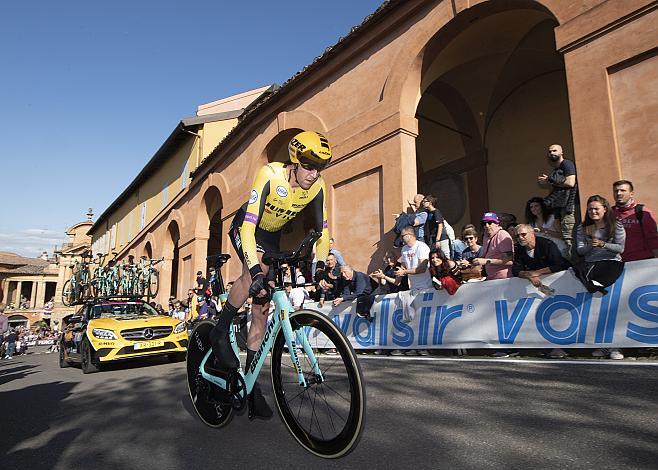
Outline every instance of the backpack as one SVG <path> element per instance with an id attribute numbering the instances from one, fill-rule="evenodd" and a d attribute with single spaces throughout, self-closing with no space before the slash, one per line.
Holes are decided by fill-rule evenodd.
<path id="1" fill-rule="evenodd" d="M 397 248 L 402 247 L 403 243 L 400 236 L 402 229 L 407 226 L 413 226 L 416 218 L 416 214 L 412 214 L 402 213 L 396 219 L 395 224 L 393 230 L 396 235 L 393 245 Z M 417 236 L 418 234 L 417 227 L 413 227 Z"/>
<path id="2" fill-rule="evenodd" d="M 642 233 L 644 233 L 643 226 L 643 211 L 644 205 L 642 204 L 637 204 L 635 207 L 635 214 L 638 221 L 639 222 Z"/>

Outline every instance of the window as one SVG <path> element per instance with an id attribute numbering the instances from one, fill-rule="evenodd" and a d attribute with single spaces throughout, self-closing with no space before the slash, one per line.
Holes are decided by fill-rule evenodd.
<path id="1" fill-rule="evenodd" d="M 187 159 L 186 159 L 183 164 L 182 172 L 181 177 L 181 190 L 184 190 L 186 186 L 189 171 L 188 170 L 188 165 L 189 163 Z"/>
<path id="2" fill-rule="evenodd" d="M 166 182 L 163 183 L 162 196 L 162 209 L 164 209 L 166 207 L 167 203 L 167 191 L 168 187 Z"/>
<path id="3" fill-rule="evenodd" d="M 146 214 L 146 202 L 142 202 L 140 206 L 140 230 L 144 229 L 145 224 Z"/>

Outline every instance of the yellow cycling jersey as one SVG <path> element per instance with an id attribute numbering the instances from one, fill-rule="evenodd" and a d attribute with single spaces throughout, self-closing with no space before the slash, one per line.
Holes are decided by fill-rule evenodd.
<path id="1" fill-rule="evenodd" d="M 247 266 L 250 270 L 258 265 L 256 235 L 256 228 L 272 233 L 279 232 L 289 221 L 293 219 L 304 209 L 308 207 L 312 212 L 315 230 L 323 234 L 316 244 L 317 258 L 321 260 L 325 259 L 329 251 L 329 236 L 325 201 L 326 191 L 321 175 L 307 191 L 300 187 L 292 188 L 288 180 L 289 169 L 286 168 L 284 163 L 274 162 L 266 165 L 259 170 L 254 181 L 248 202 L 243 208 L 245 212 L 243 221 L 240 231 L 243 252 Z"/>

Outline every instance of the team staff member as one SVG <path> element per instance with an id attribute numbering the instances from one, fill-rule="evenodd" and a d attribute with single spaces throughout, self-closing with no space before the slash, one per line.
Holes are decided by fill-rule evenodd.
<path id="1" fill-rule="evenodd" d="M 265 330 L 269 308 L 268 279 L 268 266 L 262 263 L 262 255 L 266 252 L 278 252 L 282 228 L 306 208 L 312 212 L 315 230 L 323 234 L 316 244 L 317 259 L 326 259 L 329 249 L 329 236 L 325 203 L 326 193 L 325 185 L 320 173 L 331 161 L 332 154 L 330 145 L 323 135 L 308 130 L 295 136 L 288 145 L 290 163 L 270 163 L 261 168 L 255 178 L 249 200 L 236 214 L 229 231 L 229 236 L 238 255 L 243 262 L 242 274 L 234 283 L 214 329 L 210 335 L 213 351 L 217 359 L 216 366 L 220 368 L 239 368 L 239 362 L 230 345 L 228 333 L 232 320 L 249 296 L 253 296 L 252 320 L 247 343 L 247 358 L 245 370 L 249 370 Z M 263 398 L 259 388 L 256 384 L 249 400 L 250 416 L 270 417 L 273 413 Z"/>

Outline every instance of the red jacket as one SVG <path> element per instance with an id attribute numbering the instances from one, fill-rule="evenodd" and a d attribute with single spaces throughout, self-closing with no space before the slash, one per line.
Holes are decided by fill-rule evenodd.
<path id="1" fill-rule="evenodd" d="M 622 255 L 623 261 L 630 261 L 654 258 L 653 250 L 658 249 L 658 234 L 656 221 L 652 213 L 645 206 L 643 209 L 642 225 L 638 220 L 635 211 L 635 206 L 638 204 L 634 202 L 625 207 L 621 207 L 615 206 L 613 210 L 617 219 L 623 224 L 626 232 L 625 250 Z"/>

